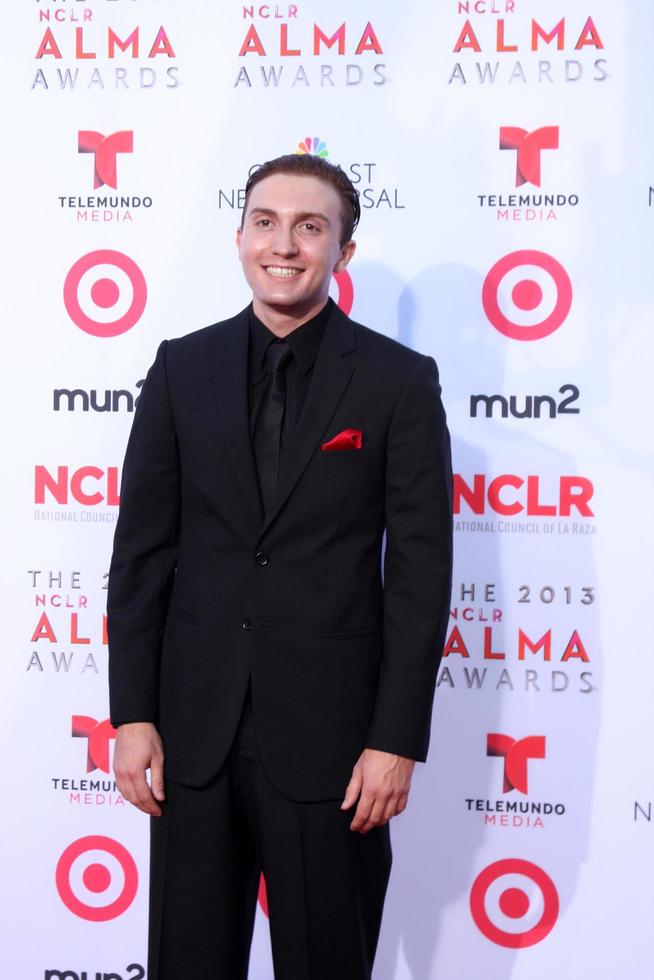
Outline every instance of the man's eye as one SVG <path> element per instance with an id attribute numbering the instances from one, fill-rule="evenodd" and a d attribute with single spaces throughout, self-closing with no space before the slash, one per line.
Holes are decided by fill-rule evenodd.
<path id="1" fill-rule="evenodd" d="M 270 224 L 270 219 L 265 218 L 261 218 L 255 223 L 259 226 L 264 227 L 268 227 Z"/>
<path id="2" fill-rule="evenodd" d="M 305 222 L 304 224 L 303 222 L 303 227 L 307 230 L 312 232 L 314 231 L 316 232 L 320 230 L 317 226 L 310 222 Z"/>

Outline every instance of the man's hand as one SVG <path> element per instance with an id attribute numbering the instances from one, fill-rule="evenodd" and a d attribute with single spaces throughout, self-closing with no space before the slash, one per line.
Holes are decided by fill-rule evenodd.
<path id="1" fill-rule="evenodd" d="M 164 756 L 162 742 L 155 726 L 151 723 L 131 723 L 118 726 L 114 754 L 114 771 L 119 791 L 123 797 L 145 813 L 155 816 L 161 816 L 161 807 L 157 804 L 165 799 L 163 771 Z M 145 773 L 148 767 L 151 771 L 151 788 L 147 782 Z"/>
<path id="2" fill-rule="evenodd" d="M 401 813 L 406 807 L 415 760 L 374 749 L 365 749 L 354 767 L 341 809 L 346 810 L 359 800 L 353 821 L 350 825 L 351 830 L 365 833 L 372 828 L 386 823 L 393 817 Z"/>

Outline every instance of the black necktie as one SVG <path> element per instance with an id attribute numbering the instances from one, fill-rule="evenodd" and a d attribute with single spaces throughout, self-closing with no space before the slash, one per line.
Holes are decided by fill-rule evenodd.
<path id="1" fill-rule="evenodd" d="M 253 438 L 254 452 L 258 471 L 262 500 L 266 510 L 278 481 L 280 460 L 281 438 L 286 401 L 286 385 L 285 368 L 292 356 L 292 351 L 284 341 L 272 341 L 266 351 L 266 359 L 270 369 L 270 374 L 255 425 Z"/>

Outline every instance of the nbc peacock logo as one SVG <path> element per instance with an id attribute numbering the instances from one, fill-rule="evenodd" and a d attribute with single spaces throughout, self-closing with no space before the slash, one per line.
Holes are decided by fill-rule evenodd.
<path id="1" fill-rule="evenodd" d="M 302 155 L 309 154 L 324 158 L 328 157 L 329 153 L 326 143 L 317 137 L 305 137 L 298 145 L 296 152 L 297 155 Z"/>

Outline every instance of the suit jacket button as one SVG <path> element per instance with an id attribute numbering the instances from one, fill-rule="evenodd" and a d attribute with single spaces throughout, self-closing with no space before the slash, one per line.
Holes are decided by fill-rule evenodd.
<path id="1" fill-rule="evenodd" d="M 262 552 L 258 552 L 255 557 L 256 563 L 261 566 L 267 565 L 269 561 L 269 554 Z"/>
<path id="2" fill-rule="evenodd" d="M 250 618 L 246 617 L 244 617 L 241 624 L 243 630 L 250 631 L 252 627 L 251 620 Z"/>

